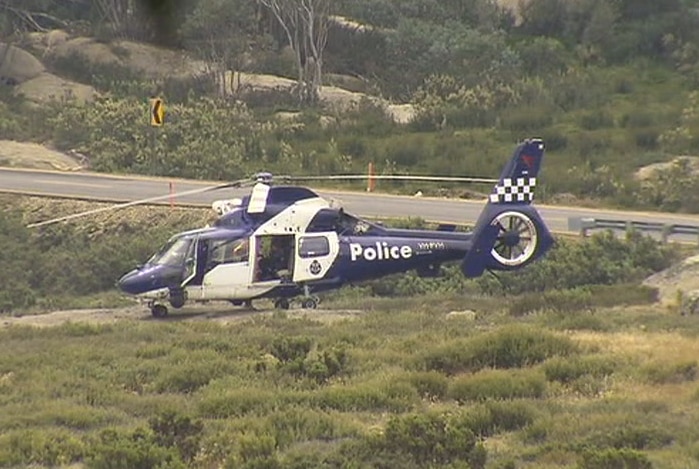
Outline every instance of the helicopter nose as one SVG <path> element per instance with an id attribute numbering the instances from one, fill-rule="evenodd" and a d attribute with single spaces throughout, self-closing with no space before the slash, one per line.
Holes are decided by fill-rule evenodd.
<path id="1" fill-rule="evenodd" d="M 143 292 L 143 280 L 137 271 L 132 271 L 122 276 L 117 282 L 117 287 L 122 291 L 129 294 L 135 295 Z"/>

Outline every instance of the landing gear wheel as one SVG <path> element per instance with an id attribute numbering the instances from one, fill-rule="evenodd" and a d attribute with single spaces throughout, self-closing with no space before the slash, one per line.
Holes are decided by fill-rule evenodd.
<path id="1" fill-rule="evenodd" d="M 318 304 L 318 299 L 313 297 L 309 297 L 302 300 L 301 304 L 303 309 L 316 309 Z"/>
<path id="2" fill-rule="evenodd" d="M 156 304 L 152 306 L 151 307 L 151 313 L 153 317 L 158 318 L 162 318 L 167 316 L 168 315 L 168 311 L 167 307 L 161 304 Z"/>
<path id="3" fill-rule="evenodd" d="M 290 306 L 289 300 L 282 298 L 281 299 L 277 299 L 274 304 L 274 305 L 276 309 L 288 310 Z"/>

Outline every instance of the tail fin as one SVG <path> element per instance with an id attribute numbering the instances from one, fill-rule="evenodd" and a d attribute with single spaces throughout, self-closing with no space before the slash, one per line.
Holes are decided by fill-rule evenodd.
<path id="1" fill-rule="evenodd" d="M 496 185 L 489 198 L 489 202 L 495 204 L 528 204 L 532 202 L 535 188 L 544 153 L 544 142 L 540 139 L 529 139 L 518 145 L 511 159 L 504 168 Z"/>
<path id="2" fill-rule="evenodd" d="M 464 258 L 461 265 L 462 272 L 468 277 L 477 277 L 487 269 L 498 270 L 512 270 L 520 268 L 543 255 L 553 244 L 553 238 L 540 215 L 531 205 L 544 152 L 544 142 L 540 139 L 529 139 L 518 145 L 513 155 L 502 171 L 498 182 L 493 189 L 486 206 L 474 227 L 471 248 Z"/>

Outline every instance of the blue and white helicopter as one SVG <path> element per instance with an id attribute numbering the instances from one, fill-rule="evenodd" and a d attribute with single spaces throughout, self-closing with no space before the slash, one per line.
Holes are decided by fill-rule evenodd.
<path id="1" fill-rule="evenodd" d="M 317 293 L 345 285 L 414 269 L 422 276 L 437 276 L 444 262 L 461 261 L 461 270 L 466 277 L 478 277 L 488 270 L 517 270 L 543 255 L 553 244 L 553 237 L 535 208 L 531 205 L 544 152 L 544 143 L 539 139 L 530 139 L 519 144 L 506 165 L 472 231 L 468 232 L 392 229 L 353 216 L 307 188 L 291 185 L 275 185 L 271 173 L 259 174 L 250 194 L 240 199 L 214 202 L 213 207 L 219 215 L 213 226 L 177 234 L 143 265 L 125 274 L 118 282 L 118 287 L 124 292 L 147 302 L 153 316 L 162 318 L 168 314 L 168 305 L 178 309 L 188 302 L 229 301 L 236 305 L 251 305 L 253 300 L 264 298 L 274 299 L 276 308 L 288 309 L 292 300 L 299 300 L 302 308 L 315 308 L 318 303 Z M 243 181 L 196 190 L 200 192 L 244 185 Z"/>

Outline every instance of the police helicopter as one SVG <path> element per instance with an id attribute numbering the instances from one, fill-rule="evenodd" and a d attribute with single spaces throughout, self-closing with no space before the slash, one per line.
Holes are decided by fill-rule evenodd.
<path id="1" fill-rule="evenodd" d="M 193 193 L 254 184 L 249 195 L 238 199 L 216 201 L 212 205 L 218 216 L 212 226 L 176 234 L 146 262 L 121 277 L 116 284 L 122 291 L 147 303 L 153 316 L 162 318 L 168 314 L 168 306 L 180 308 L 189 302 L 228 301 L 236 305 L 252 305 L 253 300 L 267 298 L 274 300 L 276 308 L 289 309 L 291 301 L 299 301 L 302 308 L 315 308 L 318 303 L 317 293 L 345 285 L 414 269 L 420 276 L 438 276 L 442 263 L 459 260 L 462 273 L 468 277 L 478 277 L 486 271 L 510 271 L 524 267 L 544 254 L 553 245 L 553 237 L 536 209 L 531 205 L 544 152 L 544 142 L 539 139 L 528 139 L 519 144 L 497 180 L 472 231 L 464 233 L 448 229 L 426 230 L 391 229 L 353 215 L 305 187 L 288 184 L 277 184 L 277 180 L 287 183 L 310 178 L 275 177 L 269 173 L 261 173 L 252 180 L 248 179 L 186 192 Z M 33 224 L 39 226 L 104 210 L 99 209 Z M 155 201 L 164 197 L 119 204 L 111 209 Z"/>

